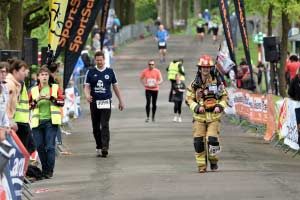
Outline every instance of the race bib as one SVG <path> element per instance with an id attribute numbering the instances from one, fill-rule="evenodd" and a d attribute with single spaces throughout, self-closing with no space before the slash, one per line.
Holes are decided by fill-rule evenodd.
<path id="1" fill-rule="evenodd" d="M 156 79 L 147 79 L 147 83 L 146 83 L 148 87 L 155 87 L 156 85 Z"/>
<path id="2" fill-rule="evenodd" d="M 111 104 L 109 99 L 105 100 L 98 100 L 96 101 L 97 109 L 110 109 L 111 108 Z"/>
<path id="3" fill-rule="evenodd" d="M 165 46 L 166 44 L 166 42 L 159 42 L 159 46 Z"/>
<path id="4" fill-rule="evenodd" d="M 215 95 L 217 93 L 218 89 L 217 85 L 210 85 L 208 89 L 209 89 L 209 92 L 213 92 Z"/>

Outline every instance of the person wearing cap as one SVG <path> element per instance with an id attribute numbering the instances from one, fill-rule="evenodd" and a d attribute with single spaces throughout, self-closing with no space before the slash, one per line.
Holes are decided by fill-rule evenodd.
<path id="1" fill-rule="evenodd" d="M 210 162 L 210 167 L 212 171 L 216 171 L 218 168 L 218 155 L 221 149 L 219 141 L 220 125 L 221 116 L 227 104 L 228 98 L 221 76 L 216 69 L 212 58 L 206 54 L 200 57 L 197 67 L 199 67 L 195 78 L 187 89 L 186 102 L 193 114 L 193 133 L 195 153 L 195 157 L 199 173 L 204 173 L 207 169 L 208 162 Z"/>

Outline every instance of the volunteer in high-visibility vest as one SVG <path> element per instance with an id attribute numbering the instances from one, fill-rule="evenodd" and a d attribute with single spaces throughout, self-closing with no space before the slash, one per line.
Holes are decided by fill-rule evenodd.
<path id="1" fill-rule="evenodd" d="M 172 102 L 172 93 L 173 89 L 172 87 L 176 82 L 176 75 L 179 74 L 180 74 L 180 80 L 183 81 L 185 80 L 184 74 L 185 75 L 183 64 L 183 59 L 178 59 L 180 60 L 174 60 L 171 62 L 170 63 L 166 70 L 167 70 L 168 74 L 168 80 L 170 80 L 171 86 L 169 96 L 169 102 Z"/>
<path id="2" fill-rule="evenodd" d="M 62 121 L 62 114 L 60 108 L 64 105 L 63 96 L 58 84 L 49 84 L 49 70 L 46 66 L 42 66 L 38 73 L 38 78 L 39 84 L 31 89 L 29 97 L 29 101 L 31 106 L 32 112 L 31 124 L 33 135 L 41 162 L 42 166 L 43 176 L 46 178 L 52 178 L 55 164 L 55 139 L 57 135 L 57 130 Z"/>
<path id="3" fill-rule="evenodd" d="M 186 101 L 193 114 L 193 131 L 195 154 L 196 161 L 199 173 L 203 173 L 206 172 L 208 161 L 210 162 L 210 167 L 212 171 L 216 171 L 218 168 L 218 154 L 220 151 L 219 135 L 220 131 L 220 122 L 223 111 L 227 104 L 227 93 L 223 83 L 218 74 L 215 70 L 214 63 L 211 57 L 207 55 L 203 55 L 198 62 L 198 71 L 195 80 L 190 85 L 187 91 L 186 97 Z"/>

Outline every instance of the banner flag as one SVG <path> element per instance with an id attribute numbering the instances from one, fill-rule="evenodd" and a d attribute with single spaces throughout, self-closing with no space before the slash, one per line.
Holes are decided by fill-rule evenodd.
<path id="1" fill-rule="evenodd" d="M 102 9 L 101 21 L 100 28 L 100 36 L 101 52 L 103 49 L 103 45 L 105 37 L 107 21 L 109 13 L 109 9 L 111 0 L 104 0 L 104 3 Z"/>
<path id="2" fill-rule="evenodd" d="M 228 0 L 219 0 L 219 5 L 220 13 L 222 21 L 224 32 L 228 48 L 230 57 L 233 62 L 236 63 L 234 48 L 234 45 L 232 35 L 232 30 L 230 22 L 230 15 L 228 5 Z M 236 73 L 236 66 L 234 69 Z"/>
<path id="3" fill-rule="evenodd" d="M 255 86 L 254 84 L 253 75 L 252 62 L 251 64 L 250 50 L 248 37 L 247 32 L 246 19 L 245 14 L 244 1 L 242 0 L 234 0 L 235 10 L 239 25 L 242 39 L 243 44 L 244 48 L 245 55 L 250 72 L 251 79 L 253 90 Z"/>
<path id="4" fill-rule="evenodd" d="M 63 88 L 66 89 L 75 66 L 91 30 L 94 25 L 97 16 L 103 5 L 104 0 L 69 0 L 65 17 L 63 28 L 55 55 L 55 59 L 59 56 L 60 52 L 64 49 L 64 69 Z"/>
<path id="5" fill-rule="evenodd" d="M 48 61 L 45 63 L 48 63 L 52 61 L 53 57 L 56 53 L 56 51 L 59 41 L 63 29 L 68 2 L 70 0 L 49 0 L 49 21 L 48 40 L 48 58 L 47 56 Z M 50 51 L 52 51 L 52 52 L 49 56 Z"/>

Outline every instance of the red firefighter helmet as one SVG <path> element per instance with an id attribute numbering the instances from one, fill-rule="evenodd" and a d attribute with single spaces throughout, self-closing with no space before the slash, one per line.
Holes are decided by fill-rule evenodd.
<path id="1" fill-rule="evenodd" d="M 210 57 L 212 56 L 206 55 L 202 55 L 199 59 L 199 61 L 197 65 L 199 67 L 210 67 L 214 66 L 214 63 L 212 58 Z"/>

